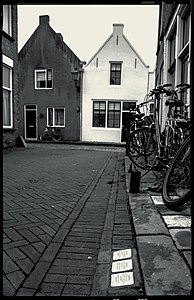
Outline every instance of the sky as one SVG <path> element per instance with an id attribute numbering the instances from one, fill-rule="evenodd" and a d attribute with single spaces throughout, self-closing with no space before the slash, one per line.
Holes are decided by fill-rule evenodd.
<path id="1" fill-rule="evenodd" d="M 88 62 L 106 40 L 113 33 L 113 23 L 122 23 L 124 27 L 123 33 L 133 46 L 146 64 L 150 66 L 150 72 L 154 69 L 156 58 L 159 6 L 157 5 L 75 5 L 77 4 L 69 5 L 56 5 L 52 4 L 48 5 L 37 5 L 23 4 L 18 6 L 18 51 L 22 50 L 21 49 L 39 25 L 39 15 L 49 15 L 50 19 L 50 25 L 55 32 L 62 34 L 64 41 L 68 46 L 78 57 L 82 61 Z"/>

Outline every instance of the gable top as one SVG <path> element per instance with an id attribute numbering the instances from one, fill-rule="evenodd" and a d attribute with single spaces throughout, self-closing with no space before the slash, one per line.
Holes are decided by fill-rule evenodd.
<path id="1" fill-rule="evenodd" d="M 86 65 L 86 68 L 90 63 L 98 54 L 104 47 L 108 42 L 114 35 L 118 35 L 122 36 L 130 47 L 140 60 L 146 68 L 149 68 L 149 64 L 148 66 L 141 57 L 136 50 L 125 36 L 123 33 L 124 24 L 118 23 L 114 23 L 113 26 L 113 32 L 102 45 L 92 57 L 88 62 Z"/>
<path id="2" fill-rule="evenodd" d="M 75 54 L 67 45 L 63 40 L 63 37 L 61 33 L 56 33 L 50 25 L 50 17 L 47 15 L 42 15 L 40 16 L 39 17 L 39 25 L 30 37 L 22 48 L 19 53 L 19 57 L 23 57 L 28 51 L 28 50 L 33 43 L 36 38 L 37 34 L 38 34 L 38 30 L 40 26 L 45 26 L 45 25 L 49 26 L 49 29 L 55 40 L 57 41 L 64 53 L 66 53 L 66 49 L 68 53 L 72 53 L 69 55 L 73 55 L 80 64 L 81 62 L 81 60 Z"/>

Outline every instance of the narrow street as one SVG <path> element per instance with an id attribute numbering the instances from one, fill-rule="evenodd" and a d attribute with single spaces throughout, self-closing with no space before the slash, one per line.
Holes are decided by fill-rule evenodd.
<path id="1" fill-rule="evenodd" d="M 4 178 L 3 182 L 4 206 L 4 269 L 3 292 L 5 296 L 126 296 L 142 296 L 144 292 L 139 262 L 137 256 L 136 242 L 133 228 L 125 182 L 125 147 L 115 147 L 52 144 L 28 144 L 28 148 L 4 152 Z M 126 250 L 124 255 L 126 259 L 122 265 L 120 258 L 113 261 L 113 255 L 119 255 L 118 250 Z"/>

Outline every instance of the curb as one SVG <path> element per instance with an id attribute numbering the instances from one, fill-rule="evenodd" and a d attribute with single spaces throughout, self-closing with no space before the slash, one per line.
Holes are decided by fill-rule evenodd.
<path id="1" fill-rule="evenodd" d="M 130 188 L 131 174 L 129 173 L 130 161 L 126 155 L 125 160 L 125 168 L 126 188 L 128 195 L 129 208 L 131 211 L 135 232 L 137 244 L 137 250 L 144 283 L 146 296 L 171 295 L 190 295 L 192 286 L 190 269 L 180 250 L 182 250 L 177 246 L 172 234 L 173 229 L 170 229 L 174 226 L 164 221 L 169 219 L 165 217 L 175 217 L 179 218 L 183 217 L 182 225 L 173 225 L 176 227 L 185 227 L 183 228 L 179 228 L 179 232 L 189 231 L 190 221 L 189 223 L 190 217 L 186 215 L 175 215 L 175 212 L 168 210 L 168 216 L 162 214 L 160 210 L 165 208 L 163 203 L 157 206 L 152 197 L 148 191 L 145 191 L 137 193 L 131 193 Z M 191 249 L 191 244 L 187 241 L 187 254 Z M 154 178 L 149 175 L 148 182 L 150 180 L 151 185 Z M 183 220 L 187 224 L 183 225 Z M 184 211 L 188 211 L 187 207 Z M 146 176 L 143 180 L 146 181 Z"/>

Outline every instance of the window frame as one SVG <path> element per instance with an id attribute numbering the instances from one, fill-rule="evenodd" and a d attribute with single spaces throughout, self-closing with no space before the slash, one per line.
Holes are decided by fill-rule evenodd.
<path id="1" fill-rule="evenodd" d="M 111 61 L 109 62 L 110 64 L 110 69 L 109 84 L 111 86 L 121 86 L 122 82 L 122 62 L 120 61 Z M 115 74 L 114 78 L 116 82 L 117 77 L 116 74 L 119 73 L 119 83 L 115 82 L 115 83 L 110 81 L 113 80 L 113 73 L 115 73 Z M 118 65 L 120 66 L 120 70 L 112 70 L 113 65 L 118 66 Z"/>
<path id="2" fill-rule="evenodd" d="M 7 34 L 12 37 L 12 5 L 8 4 L 4 4 L 6 5 L 3 5 L 3 24 L 2 28 L 3 26 L 3 31 Z M 8 30 L 6 30 L 5 25 L 5 18 L 8 17 Z M 6 13 L 7 13 L 7 16 L 5 16 L 4 11 L 5 7 L 9 8 L 8 9 Z"/>
<path id="3" fill-rule="evenodd" d="M 106 108 L 107 104 L 106 106 L 106 101 L 102 100 L 94 100 L 93 103 L 92 118 L 93 116 L 92 123 L 92 127 L 95 128 L 106 128 Z M 94 126 L 94 113 L 95 111 L 98 112 L 98 122 L 100 125 L 100 117 L 101 115 L 103 116 L 104 114 L 104 126 Z M 99 109 L 94 109 L 94 105 L 95 103 L 104 104 L 105 104 L 105 109 L 100 109 L 100 105 L 99 104 Z"/>
<path id="4" fill-rule="evenodd" d="M 13 129 L 13 101 L 12 103 L 13 99 L 13 90 L 12 86 L 13 72 L 13 68 L 10 66 L 4 63 L 2 65 L 2 70 L 4 66 L 5 67 L 8 69 L 9 69 L 10 73 L 9 72 L 10 79 L 9 77 L 10 83 L 10 87 L 7 87 L 3 85 L 3 84 L 2 82 L 2 87 L 3 91 L 5 90 L 9 92 L 9 110 L 10 116 L 9 114 L 10 121 L 10 125 L 5 125 L 3 120 L 3 129 Z M 4 105 L 4 100 L 3 103 Z M 4 108 L 3 109 L 4 111 Z"/>
<path id="5" fill-rule="evenodd" d="M 35 69 L 35 90 L 48 90 L 48 89 L 52 90 L 53 89 L 53 69 L 51 68 L 46 68 L 44 69 Z M 46 86 L 44 87 L 38 87 L 37 84 L 38 80 L 37 79 L 37 74 L 41 72 L 44 72 L 45 74 L 45 80 Z M 51 81 L 52 83 L 52 87 L 48 87 L 48 71 L 51 71 L 52 73 L 51 72 L 52 77 Z"/>
<path id="6" fill-rule="evenodd" d="M 108 101 L 107 114 L 107 128 L 120 128 L 121 126 L 121 102 L 115 101 Z M 110 116 L 110 112 L 113 112 L 113 124 L 114 126 L 109 126 L 109 123 L 111 119 Z M 117 121 L 116 117 L 118 112 L 119 112 L 119 118 L 118 120 L 119 126 L 115 126 L 115 125 L 115 121 Z M 114 109 L 112 110 L 110 109 L 110 105 L 113 104 L 114 104 Z M 116 104 L 119 104 L 119 110 L 117 109 L 115 109 Z"/>
<path id="7" fill-rule="evenodd" d="M 123 101 L 106 100 L 102 99 L 103 100 L 92 99 L 92 104 L 91 110 L 92 108 L 92 113 L 91 128 L 94 129 L 101 129 L 116 130 L 120 130 L 121 128 L 121 121 L 122 103 Z M 109 103 L 119 103 L 120 107 L 119 114 L 120 112 L 119 119 L 119 127 L 109 127 L 108 124 L 108 111 Z M 101 103 L 101 102 L 105 103 L 104 115 L 105 117 L 104 124 L 103 128 L 102 126 L 94 126 L 94 103 L 97 102 Z M 126 100 L 125 102 L 127 102 Z"/>
<path id="8" fill-rule="evenodd" d="M 62 106 L 58 107 L 48 106 L 47 109 L 47 127 L 55 127 L 64 128 L 65 126 L 65 107 L 60 107 Z M 63 108 L 64 114 L 64 119 L 63 117 L 64 123 L 64 125 L 56 125 L 55 122 L 56 124 L 55 119 L 55 110 L 62 110 Z M 49 109 L 52 109 L 53 113 L 52 111 L 52 125 L 49 124 Z"/>

